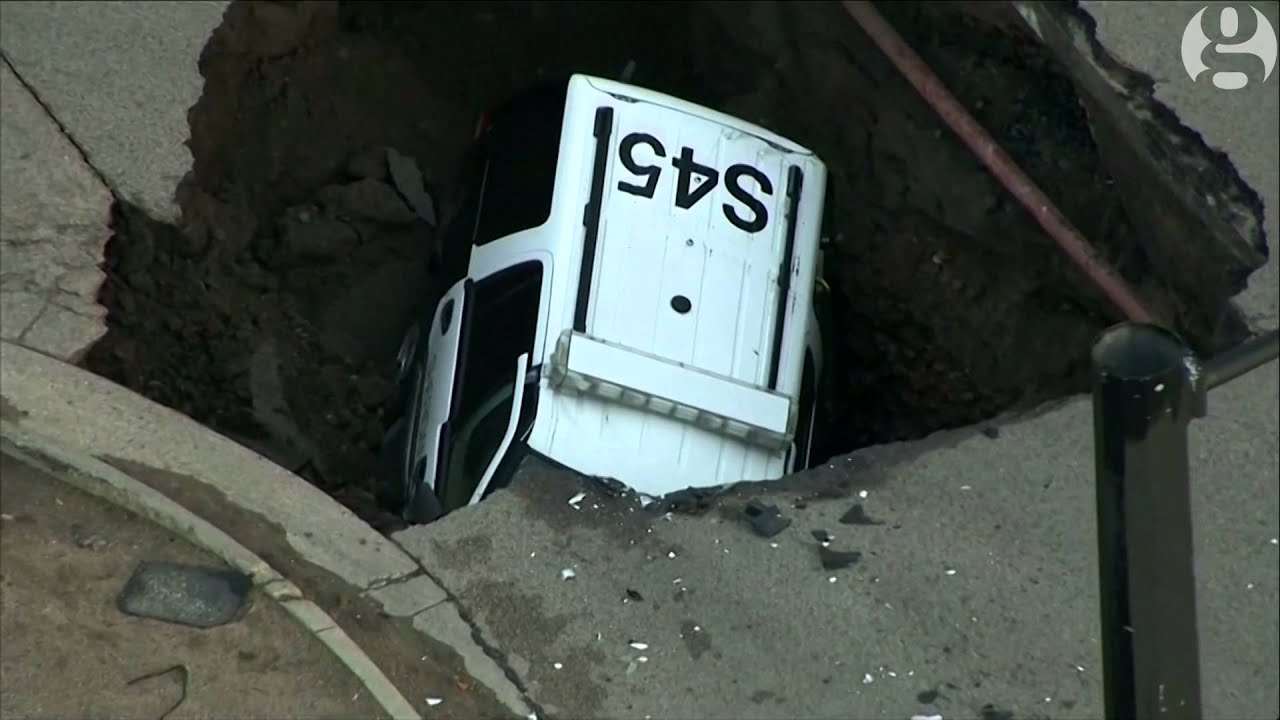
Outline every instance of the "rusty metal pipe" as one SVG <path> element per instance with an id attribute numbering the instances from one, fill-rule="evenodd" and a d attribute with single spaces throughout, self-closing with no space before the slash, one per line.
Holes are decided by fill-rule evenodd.
<path id="1" fill-rule="evenodd" d="M 1126 282 L 1089 244 L 1050 200 L 946 88 L 925 62 L 890 25 L 869 1 L 863 0 L 843 0 L 843 6 L 902 74 L 1002 185 L 1015 197 L 1065 253 L 1112 303 L 1131 321 L 1155 324 L 1155 318 Z"/>

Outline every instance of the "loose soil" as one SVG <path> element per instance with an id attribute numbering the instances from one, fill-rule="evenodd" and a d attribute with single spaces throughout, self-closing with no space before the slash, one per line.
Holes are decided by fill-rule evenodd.
<path id="1" fill-rule="evenodd" d="M 88 356 L 86 366 L 244 441 L 298 470 L 369 520 L 387 522 L 372 498 L 370 470 L 382 430 L 390 360 L 406 322 L 429 294 L 434 235 L 387 176 L 384 147 L 413 160 L 443 205 L 479 112 L 550 75 L 576 70 L 613 77 L 634 60 L 633 82 L 718 108 L 773 129 L 815 150 L 829 165 L 826 274 L 835 308 L 823 411 L 831 427 L 826 455 L 969 424 L 1084 388 L 1088 347 L 1101 329 L 1120 318 L 940 121 L 835 3 L 430 3 L 234 2 L 199 60 L 206 90 L 190 112 L 194 172 L 177 189 L 184 214 L 180 227 L 162 225 L 121 204 L 101 299 L 110 312 L 110 331 Z M 1005 25 L 966 14 L 966 3 L 897 2 L 879 6 L 961 100 L 1092 242 L 1197 349 L 1209 350 L 1239 339 L 1244 327 L 1223 300 L 1187 292 L 1154 271 L 1103 166 L 1073 87 L 1039 45 Z"/>

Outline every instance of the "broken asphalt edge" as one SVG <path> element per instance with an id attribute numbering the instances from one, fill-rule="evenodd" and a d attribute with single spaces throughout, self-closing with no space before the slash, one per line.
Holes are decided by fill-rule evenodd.
<path id="1" fill-rule="evenodd" d="M 154 520 L 193 543 L 205 547 L 253 577 L 262 590 L 279 600 L 340 657 L 343 647 L 359 649 L 321 608 L 301 598 L 296 586 L 231 537 L 170 498 L 99 458 L 119 458 L 176 473 L 209 487 L 233 505 L 281 527 L 294 553 L 363 591 L 390 616 L 409 618 L 416 630 L 460 654 L 467 671 L 517 717 L 530 717 L 536 708 L 510 670 L 501 664 L 502 652 L 485 644 L 463 608 L 414 558 L 310 483 L 187 417 L 90 372 L 12 342 L 0 341 L 0 437 L 25 459 L 35 455 L 53 459 L 61 473 L 67 466 L 86 491 Z M 232 545 L 207 545 L 210 537 Z M 178 513 L 156 515 L 157 508 Z M 370 660 L 368 668 L 382 676 Z"/>
<path id="2" fill-rule="evenodd" d="M 312 635 L 322 642 L 348 669 L 387 713 L 395 719 L 417 720 L 421 718 L 412 705 L 368 656 L 322 608 L 303 597 L 299 589 L 257 555 L 214 526 L 157 491 L 103 462 L 82 453 L 67 449 L 50 440 L 6 420 L 0 420 L 0 447 L 17 458 L 49 472 L 53 477 L 158 524 L 195 545 L 212 553 L 251 578 L 253 584 L 278 603 Z"/>

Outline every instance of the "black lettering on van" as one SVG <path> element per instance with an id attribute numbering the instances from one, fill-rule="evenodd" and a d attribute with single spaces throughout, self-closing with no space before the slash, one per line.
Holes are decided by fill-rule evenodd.
<path id="1" fill-rule="evenodd" d="M 633 156 L 636 145 L 642 144 L 648 146 L 658 158 L 666 158 L 665 148 L 657 138 L 645 133 L 630 133 L 623 138 L 619 145 L 619 157 L 624 168 L 634 176 L 647 178 L 645 184 L 640 185 L 619 181 L 617 186 L 620 191 L 649 199 L 653 198 L 662 168 L 656 165 L 640 165 Z"/>
<path id="2" fill-rule="evenodd" d="M 680 156 L 672 158 L 671 165 L 678 170 L 676 188 L 675 205 L 682 209 L 689 209 L 714 189 L 719 179 L 719 172 L 711 167 L 699 164 L 693 158 L 693 150 L 688 147 L 682 147 Z M 693 181 L 696 174 L 701 180 L 700 184 L 693 186 Z"/>
<path id="3" fill-rule="evenodd" d="M 765 195 L 773 195 L 773 188 L 767 176 L 753 167 L 742 164 L 734 164 L 725 171 L 725 187 L 732 197 L 752 212 L 751 219 L 744 219 L 732 205 L 725 203 L 722 207 L 726 218 L 736 227 L 746 232 L 757 233 L 766 227 L 769 219 L 765 205 L 742 186 L 741 180 L 743 176 L 751 177 Z"/>

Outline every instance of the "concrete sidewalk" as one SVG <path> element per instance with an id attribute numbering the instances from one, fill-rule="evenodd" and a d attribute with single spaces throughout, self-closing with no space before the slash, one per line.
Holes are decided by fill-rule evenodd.
<path id="1" fill-rule="evenodd" d="M 157 717 L 173 706 L 173 717 L 292 717 L 323 718 L 388 717 L 358 680 L 326 647 L 262 592 L 251 592 L 249 608 L 243 618 L 213 629 L 199 629 L 126 615 L 116 608 L 116 598 L 140 561 L 163 561 L 226 568 L 222 560 L 141 518 L 65 484 L 49 474 L 4 454 L 0 459 L 0 560 L 4 600 L 0 613 L 0 715 L 7 717 Z M 140 682 L 134 679 L 176 668 Z"/>
<path id="2" fill-rule="evenodd" d="M 16 341 L 41 352 L 73 361 L 106 331 L 104 310 L 97 302 L 97 292 L 105 276 L 99 266 L 110 231 L 108 227 L 112 195 L 31 92 L 5 62 L 0 64 L 0 199 L 0 338 Z"/>

